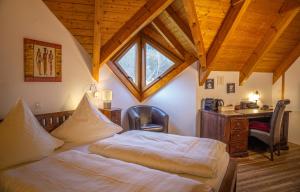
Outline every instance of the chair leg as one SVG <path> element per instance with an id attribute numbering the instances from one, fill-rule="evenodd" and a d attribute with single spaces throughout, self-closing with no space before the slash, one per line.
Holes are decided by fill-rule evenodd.
<path id="1" fill-rule="evenodd" d="M 277 155 L 280 156 L 280 142 L 277 146 Z"/>
<path id="2" fill-rule="evenodd" d="M 271 156 L 270 160 L 273 161 L 274 160 L 273 155 L 273 151 L 274 153 L 273 149 L 273 145 L 270 145 L 270 152 Z"/>

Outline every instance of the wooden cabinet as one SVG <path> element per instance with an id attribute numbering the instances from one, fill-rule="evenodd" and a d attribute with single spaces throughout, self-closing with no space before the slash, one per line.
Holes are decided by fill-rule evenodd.
<path id="1" fill-rule="evenodd" d="M 252 120 L 264 118 L 270 119 L 272 117 L 273 111 L 267 111 L 255 109 L 243 110 L 222 112 L 218 112 L 201 110 L 200 113 L 200 137 L 204 137 L 219 140 L 227 144 L 227 150 L 231 156 L 244 156 L 248 154 L 247 150 L 248 146 L 249 120 Z M 281 132 L 281 149 L 288 149 L 288 143 L 287 141 L 288 137 L 289 115 L 290 111 L 285 111 L 283 121 Z"/>
<path id="2" fill-rule="evenodd" d="M 234 113 L 223 114 L 209 111 L 201 111 L 201 116 L 200 137 L 212 138 L 223 142 L 227 144 L 227 150 L 231 156 L 245 156 L 249 153 L 247 152 L 248 146 L 248 128 L 249 126 L 248 119 L 240 116 Z"/>
<path id="3" fill-rule="evenodd" d="M 113 108 L 109 109 L 98 109 L 113 122 L 116 124 L 120 125 L 121 127 L 121 109 L 119 108 Z"/>
<path id="4" fill-rule="evenodd" d="M 230 130 L 229 149 L 229 153 L 233 155 L 234 156 L 235 155 L 242 156 L 247 154 L 248 144 L 248 132 L 249 122 L 247 118 L 244 118 L 241 117 L 237 118 L 231 118 L 230 121 Z"/>

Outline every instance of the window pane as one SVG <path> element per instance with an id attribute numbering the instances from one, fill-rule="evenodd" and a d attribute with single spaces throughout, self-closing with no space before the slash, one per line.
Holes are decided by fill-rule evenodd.
<path id="1" fill-rule="evenodd" d="M 124 71 L 129 77 L 131 81 L 135 83 L 137 86 L 137 73 L 136 75 L 137 69 L 137 48 L 138 48 L 137 44 L 134 44 L 117 62 L 118 64 Z"/>
<path id="2" fill-rule="evenodd" d="M 174 62 L 169 59 L 154 48 L 148 44 L 146 44 L 146 86 L 155 80 L 164 73 L 172 66 L 174 65 Z"/>

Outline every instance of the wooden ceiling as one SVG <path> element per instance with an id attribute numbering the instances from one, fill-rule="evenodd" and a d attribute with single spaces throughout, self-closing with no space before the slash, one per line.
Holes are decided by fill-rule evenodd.
<path id="1" fill-rule="evenodd" d="M 300 55 L 300 0 L 43 0 L 48 7 L 74 36 L 94 59 L 94 75 L 96 79 L 101 65 L 108 62 L 117 52 L 137 34 L 144 34 L 150 37 L 175 54 L 180 58 L 190 64 L 199 61 L 199 81 L 202 85 L 211 71 L 240 71 L 240 84 L 246 81 L 253 72 L 269 72 L 274 74 L 274 83 Z M 186 68 L 180 69 L 178 73 Z"/>

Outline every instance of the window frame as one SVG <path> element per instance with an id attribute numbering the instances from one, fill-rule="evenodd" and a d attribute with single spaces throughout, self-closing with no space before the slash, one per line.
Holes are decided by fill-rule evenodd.
<path id="1" fill-rule="evenodd" d="M 142 91 L 145 91 L 156 83 L 171 71 L 175 69 L 176 67 L 182 63 L 182 61 L 173 54 L 168 51 L 150 38 L 146 36 L 143 36 L 142 40 L 142 44 L 143 52 L 142 50 L 143 64 L 143 72 L 142 77 L 143 75 L 142 87 Z M 166 57 L 174 63 L 174 65 L 172 66 L 158 77 L 146 86 L 146 66 L 147 65 L 146 60 L 146 48 L 145 50 L 146 44 L 148 44 L 155 49 L 160 53 Z"/>
<path id="2" fill-rule="evenodd" d="M 125 45 L 123 49 L 116 54 L 117 55 L 113 57 L 113 62 L 118 69 L 128 80 L 137 90 L 140 89 L 141 85 L 140 84 L 140 72 L 139 72 L 141 67 L 140 64 L 140 48 L 141 44 L 140 41 L 141 41 L 140 37 L 134 37 L 130 42 Z M 131 82 L 130 77 L 126 72 L 121 66 L 119 63 L 119 62 L 124 55 L 136 44 L 137 46 L 137 54 L 136 58 L 137 62 L 136 71 L 136 79 L 137 83 L 135 84 L 132 80 Z"/>
<path id="3" fill-rule="evenodd" d="M 156 87 L 155 85 L 159 83 L 162 79 L 174 70 L 180 65 L 184 63 L 184 61 L 161 45 L 150 37 L 144 34 L 139 34 L 134 37 L 120 50 L 115 55 L 108 63 L 109 66 L 113 72 L 129 90 L 137 99 L 141 101 L 144 99 L 144 93 L 151 91 L 151 87 Z M 160 53 L 172 61 L 174 64 L 167 70 L 157 78 L 147 85 L 146 84 L 146 51 L 145 47 L 147 43 L 148 44 L 155 49 Z M 118 62 L 134 45 L 137 42 L 137 68 L 136 73 L 138 81 L 136 85 L 133 81 L 131 81 L 128 75 Z"/>

